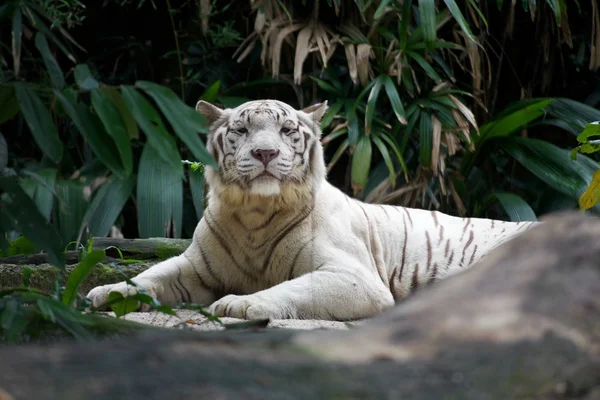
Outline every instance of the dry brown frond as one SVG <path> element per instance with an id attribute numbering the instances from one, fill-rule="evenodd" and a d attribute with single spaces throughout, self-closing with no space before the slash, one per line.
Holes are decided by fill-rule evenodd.
<path id="1" fill-rule="evenodd" d="M 208 25 L 209 17 L 211 9 L 211 0 L 200 0 L 199 3 L 200 14 L 201 26 L 201 30 L 204 35 L 208 30 Z"/>
<path id="2" fill-rule="evenodd" d="M 435 115 L 431 115 L 432 123 L 432 160 L 431 167 L 435 176 L 437 176 L 439 171 L 438 169 L 440 165 L 439 160 L 440 156 L 442 125 L 438 118 Z"/>
<path id="3" fill-rule="evenodd" d="M 302 79 L 302 70 L 304 62 L 308 55 L 310 51 L 310 43 L 313 36 L 313 26 L 310 24 L 304 27 L 298 34 L 296 42 L 295 56 L 294 63 L 294 83 L 300 86 Z"/>
<path id="4" fill-rule="evenodd" d="M 356 84 L 358 83 L 358 72 L 355 47 L 353 43 L 348 43 L 344 45 L 349 71 L 349 74 L 353 82 Z"/>
<path id="5" fill-rule="evenodd" d="M 479 129 L 474 115 L 472 111 L 464 104 L 458 100 L 455 96 L 451 95 L 448 96 L 457 107 L 458 109 L 462 114 L 471 124 L 475 129 L 478 135 L 479 135 Z"/>
<path id="6" fill-rule="evenodd" d="M 356 48 L 356 60 L 358 72 L 359 79 L 362 86 L 366 85 L 369 79 L 371 72 L 369 60 L 372 55 L 371 45 L 366 43 L 359 43 Z"/>
<path id="7" fill-rule="evenodd" d="M 298 23 L 287 26 L 280 31 L 277 35 L 274 43 L 272 46 L 272 51 L 270 55 L 271 60 L 272 64 L 272 75 L 275 79 L 279 77 L 280 66 L 282 45 L 285 38 L 290 34 L 302 28 L 304 24 Z"/>

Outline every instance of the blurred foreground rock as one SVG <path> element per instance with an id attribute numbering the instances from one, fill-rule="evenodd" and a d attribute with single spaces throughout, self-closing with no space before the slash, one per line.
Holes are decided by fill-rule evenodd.
<path id="1" fill-rule="evenodd" d="M 348 330 L 307 331 L 278 329 L 211 332 L 168 331 L 99 342 L 6 347 L 0 349 L 0 399 L 12 399 L 250 399 L 587 399 L 600 399 L 600 220 L 564 213 L 500 248 L 471 270 L 426 288 L 382 315 Z"/>

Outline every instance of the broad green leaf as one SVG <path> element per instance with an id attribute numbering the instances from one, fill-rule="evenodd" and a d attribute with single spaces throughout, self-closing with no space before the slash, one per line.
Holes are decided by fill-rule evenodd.
<path id="1" fill-rule="evenodd" d="M 80 89 L 89 90 L 94 89 L 99 87 L 99 83 L 97 81 L 94 77 L 87 64 L 78 64 L 74 70 L 74 74 L 75 80 Z"/>
<path id="2" fill-rule="evenodd" d="M 84 184 L 78 181 L 66 180 L 56 180 L 55 187 L 57 198 L 57 215 L 59 230 L 65 243 L 77 240 L 80 228 L 89 202 L 84 197 Z"/>
<path id="3" fill-rule="evenodd" d="M 110 98 L 113 104 L 118 110 L 121 117 L 125 125 L 130 139 L 138 139 L 139 137 L 138 126 L 136 121 L 129 110 L 124 101 L 122 96 L 117 89 L 112 87 L 105 86 L 100 88 L 103 93 Z"/>
<path id="4" fill-rule="evenodd" d="M 156 237 L 166 237 L 172 235 L 177 238 L 181 236 L 183 200 L 183 187 L 182 183 L 183 167 L 180 162 L 175 167 L 167 163 L 159 156 L 154 147 L 147 143 L 143 149 L 138 170 L 137 193 L 137 203 L 139 234 L 141 238 Z"/>
<path id="5" fill-rule="evenodd" d="M 4 191 L 2 206 L 0 209 L 2 216 L 0 220 L 9 222 L 18 232 L 29 239 L 37 248 L 45 250 L 48 254 L 48 258 L 50 263 L 60 268 L 64 268 L 65 264 L 64 251 L 64 244 L 55 228 L 47 223 L 45 219 L 40 213 L 32 199 L 25 193 L 18 183 L 17 179 L 13 177 L 0 177 L 0 186 Z"/>
<path id="6" fill-rule="evenodd" d="M 9 120 L 13 118 L 19 111 L 19 104 L 12 86 L 4 85 L 0 85 L 0 125 Z"/>
<path id="7" fill-rule="evenodd" d="M 113 179 L 102 185 L 98 191 L 94 196 L 85 214 L 82 227 L 87 226 L 89 230 L 89 237 L 103 237 L 107 235 L 121 213 L 126 202 L 130 196 L 137 180 L 132 176 L 125 179 Z"/>
<path id="8" fill-rule="evenodd" d="M 585 210 L 589 209 L 593 207 L 600 202 L 600 170 L 597 170 L 594 174 L 592 179 L 588 187 L 579 199 L 578 203 L 581 210 Z"/>
<path id="9" fill-rule="evenodd" d="M 465 19 L 457 4 L 455 0 L 443 0 L 459 25 L 464 33 L 465 33 L 472 42 L 477 42 L 476 38 L 475 38 L 470 29 L 469 25 Z"/>
<path id="10" fill-rule="evenodd" d="M 427 113 L 423 112 L 420 115 L 419 127 L 420 139 L 419 145 L 420 149 L 420 163 L 425 167 L 430 167 L 432 159 L 433 137 L 433 128 L 432 124 L 431 115 Z"/>
<path id="11" fill-rule="evenodd" d="M 28 181 L 32 184 L 30 195 L 34 201 L 40 212 L 45 217 L 46 221 L 50 221 L 50 219 L 54 203 L 55 191 L 54 187 L 58 170 L 54 168 L 45 168 L 37 170 L 34 172 L 26 172 L 29 177 L 24 183 Z"/>
<path id="12" fill-rule="evenodd" d="M 103 124 L 106 131 L 112 138 L 119 153 L 125 176 L 131 175 L 133 168 L 133 158 L 130 140 L 126 124 L 117 108 L 107 93 L 98 88 L 91 89 L 91 102 L 99 118 Z"/>
<path id="13" fill-rule="evenodd" d="M 371 139 L 366 136 L 361 136 L 356 146 L 352 155 L 351 174 L 351 181 L 353 190 L 355 194 L 361 192 L 365 185 L 369 175 L 372 155 L 372 146 Z"/>
<path id="14" fill-rule="evenodd" d="M 132 296 L 124 297 L 121 293 L 115 292 L 111 292 L 108 297 L 108 301 L 112 303 L 110 307 L 115 314 L 117 318 L 137 310 L 139 306 L 139 301 Z"/>
<path id="15" fill-rule="evenodd" d="M 206 132 L 206 128 L 199 117 L 199 113 L 181 101 L 173 91 L 166 87 L 151 82 L 139 81 L 135 84 L 144 90 L 152 97 L 173 128 L 175 132 L 191 151 L 196 161 L 216 167 L 218 166 L 200 139 L 198 133 Z"/>
<path id="16" fill-rule="evenodd" d="M 310 76 L 310 77 L 322 90 L 326 92 L 334 95 L 337 97 L 343 97 L 343 92 L 329 83 L 321 79 L 317 78 L 313 76 Z"/>
<path id="17" fill-rule="evenodd" d="M 396 117 L 402 124 L 406 125 L 407 123 L 405 112 L 404 108 L 397 89 L 392 79 L 387 75 L 383 75 L 383 82 L 386 93 Z"/>
<path id="18" fill-rule="evenodd" d="M 22 34 L 23 30 L 22 21 L 22 15 L 20 7 L 15 7 L 12 19 L 12 47 L 13 67 L 14 75 L 19 77 L 20 69 L 21 58 L 22 44 Z"/>
<path id="19" fill-rule="evenodd" d="M 571 125 L 574 125 L 578 128 L 577 132 L 581 132 L 589 122 L 600 120 L 600 110 L 575 100 L 563 98 L 553 98 L 552 101 L 546 110 L 549 115 L 567 122 Z"/>
<path id="20" fill-rule="evenodd" d="M 507 136 L 522 128 L 532 121 L 538 118 L 544 114 L 546 108 L 551 104 L 552 100 L 549 99 L 542 100 L 530 103 L 524 107 L 495 119 L 480 127 L 480 136 L 474 139 L 480 142 L 496 137 Z"/>
<path id="21" fill-rule="evenodd" d="M 435 0 L 419 0 L 418 3 L 419 19 L 419 23 L 422 28 L 423 32 L 423 36 L 426 43 L 430 46 L 435 42 L 436 38 L 437 25 L 436 18 Z"/>
<path id="22" fill-rule="evenodd" d="M 35 44 L 37 48 L 42 56 L 42 59 L 50 77 L 53 85 L 56 89 L 62 90 L 65 84 L 64 76 L 62 71 L 56 60 L 52 54 L 49 47 L 47 40 L 43 33 L 37 31 L 35 39 Z"/>
<path id="23" fill-rule="evenodd" d="M 564 194 L 572 198 L 578 199 L 585 189 L 587 183 L 585 178 L 588 173 L 585 165 L 584 156 L 579 157 L 577 161 L 571 161 L 568 150 L 562 149 L 550 143 L 541 140 L 516 137 L 511 137 L 499 141 L 500 145 L 514 158 L 521 164 L 540 179 L 559 192 Z"/>
<path id="24" fill-rule="evenodd" d="M 62 297 L 62 303 L 69 306 L 72 306 L 77 298 L 78 290 L 80 286 L 87 278 L 96 265 L 102 261 L 105 257 L 105 250 L 93 250 L 85 254 L 85 256 L 70 273 L 65 286 L 65 290 Z"/>
<path id="25" fill-rule="evenodd" d="M 9 257 L 17 255 L 25 255 L 33 253 L 37 250 L 34 244 L 25 237 L 21 236 L 9 243 L 8 248 L 6 252 L 0 252 L 0 257 Z"/>
<path id="26" fill-rule="evenodd" d="M 353 110 L 348 113 L 347 112 L 348 132 L 348 142 L 351 147 L 355 146 L 358 142 L 359 136 L 360 135 L 359 124 L 358 118 L 355 111 Z"/>
<path id="27" fill-rule="evenodd" d="M 161 159 L 167 163 L 173 168 L 178 168 L 182 165 L 180 162 L 181 158 L 173 138 L 167 131 L 159 115 L 151 104 L 134 88 L 126 86 L 121 86 L 124 101 L 139 125 L 146 135 L 148 144 L 152 146 Z"/>
<path id="28" fill-rule="evenodd" d="M 330 106 L 322 118 L 320 125 L 321 129 L 323 130 L 329 127 L 329 126 L 335 117 L 341 110 L 344 104 L 344 102 L 342 101 L 338 101 Z"/>
<path id="29" fill-rule="evenodd" d="M 519 222 L 520 221 L 537 221 L 536 215 L 528 203 L 519 196 L 515 194 L 506 192 L 493 193 L 500 204 L 509 217 L 511 221 Z"/>
<path id="30" fill-rule="evenodd" d="M 55 91 L 57 97 L 64 110 L 73 122 L 92 150 L 102 162 L 108 168 L 119 177 L 126 177 L 126 174 L 118 156 L 119 152 L 112 138 L 106 132 L 101 122 L 97 116 L 91 113 L 88 106 L 77 101 L 71 102 L 66 96 L 59 92 Z"/>
<path id="31" fill-rule="evenodd" d="M 194 206 L 198 220 L 202 219 L 204 208 L 204 201 L 205 183 L 205 179 L 203 171 L 189 169 L 189 181 L 192 198 Z"/>
<path id="32" fill-rule="evenodd" d="M 225 108 L 233 108 L 237 107 L 242 104 L 251 100 L 251 99 L 243 97 L 227 96 L 221 96 L 217 97 L 216 101 L 221 103 Z M 208 121 L 206 121 L 205 124 L 208 125 Z"/>
<path id="33" fill-rule="evenodd" d="M 215 82 L 205 90 L 201 97 L 202 100 L 212 103 L 216 100 L 217 97 L 221 87 L 221 82 L 222 81 L 218 80 Z"/>
<path id="34" fill-rule="evenodd" d="M 369 96 L 367 101 L 365 117 L 365 132 L 366 136 L 370 136 L 371 133 L 373 117 L 375 110 L 380 91 L 383 81 L 385 75 L 381 75 L 376 78 L 374 83 L 370 91 Z"/>
<path id="35" fill-rule="evenodd" d="M 393 189 L 395 186 L 396 177 L 394 165 L 387 148 L 385 144 L 375 133 L 372 137 L 372 140 L 375 144 L 381 154 L 384 161 L 388 169 L 389 175 L 389 181 Z"/>
<path id="36" fill-rule="evenodd" d="M 18 100 L 21 111 L 28 126 L 40 150 L 52 160 L 57 163 L 61 160 L 63 152 L 63 145 L 58 135 L 58 132 L 50 113 L 36 93 L 26 86 L 18 83 L 15 87 L 15 93 Z"/>

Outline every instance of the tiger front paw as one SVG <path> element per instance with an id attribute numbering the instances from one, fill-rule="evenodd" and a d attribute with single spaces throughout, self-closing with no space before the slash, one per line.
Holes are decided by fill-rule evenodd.
<path id="1" fill-rule="evenodd" d="M 157 298 L 155 291 L 153 289 L 152 285 L 148 284 L 140 284 L 136 282 L 136 286 L 131 285 L 126 282 L 115 283 L 96 287 L 89 292 L 86 297 L 91 301 L 93 308 L 98 308 L 109 301 L 111 297 L 111 294 L 117 293 L 124 297 L 133 296 L 142 291 L 154 298 Z M 151 306 L 145 303 L 138 302 L 136 309 L 143 312 L 150 310 Z"/>
<path id="2" fill-rule="evenodd" d="M 282 309 L 272 302 L 254 294 L 252 295 L 228 295 L 218 300 L 211 305 L 208 310 L 210 313 L 218 317 L 228 317 L 251 320 L 258 319 L 279 319 L 286 318 Z"/>

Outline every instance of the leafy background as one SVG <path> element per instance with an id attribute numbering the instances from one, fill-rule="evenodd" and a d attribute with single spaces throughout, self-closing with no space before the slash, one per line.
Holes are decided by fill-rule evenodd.
<path id="1" fill-rule="evenodd" d="M 299 108 L 327 99 L 331 107 L 321 123 L 330 181 L 345 192 L 366 201 L 435 209 L 452 214 L 528 221 L 550 212 L 575 208 L 599 167 L 593 150 L 571 157 L 573 148 L 595 150 L 594 133 L 578 137 L 590 123 L 600 120 L 600 13 L 595 0 L 433 1 L 254 0 L 245 2 L 130 0 L 83 2 L 76 0 L 7 0 L 0 7 L 0 249 L 8 255 L 18 252 L 11 244 L 22 235 L 30 241 L 27 252 L 46 250 L 54 264 L 63 265 L 63 251 L 94 236 L 139 237 L 190 237 L 205 205 L 205 186 L 201 170 L 180 161 L 213 163 L 205 150 L 206 122 L 192 107 L 201 98 L 230 108 L 250 99 L 277 98 Z M 599 212 L 593 200 L 584 208 Z"/>

